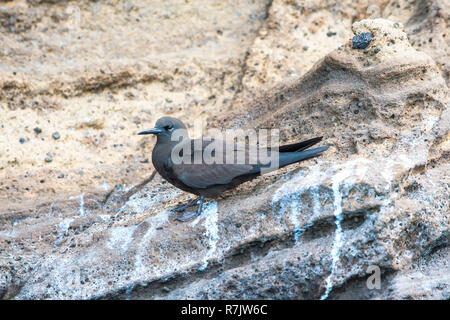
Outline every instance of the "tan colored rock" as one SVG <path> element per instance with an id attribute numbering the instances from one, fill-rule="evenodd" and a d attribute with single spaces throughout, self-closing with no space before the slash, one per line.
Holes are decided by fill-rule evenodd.
<path id="1" fill-rule="evenodd" d="M 230 103 L 240 80 L 241 68 L 247 48 L 252 42 L 256 31 L 263 21 L 266 9 L 266 1 L 231 3 L 227 1 L 191 4 L 182 0 L 167 8 L 165 1 L 153 2 L 150 7 L 146 1 L 133 1 L 122 3 L 97 2 L 59 3 L 17 1 L 0 4 L 0 107 L 2 111 L 0 118 L 0 197 L 1 211 L 24 210 L 45 203 L 49 204 L 60 195 L 66 198 L 91 193 L 106 195 L 117 183 L 130 187 L 143 181 L 151 172 L 142 162 L 148 161 L 152 142 L 135 135 L 139 131 L 153 125 L 158 117 L 165 114 L 183 117 L 188 120 L 203 119 L 213 110 L 218 110 Z M 47 164 L 44 159 L 49 151 L 53 156 L 53 161 Z M 62 138 L 56 142 L 51 136 L 57 130 Z M 38 135 L 32 130 L 39 126 L 43 132 Z M 19 143 L 20 138 L 26 139 L 24 144 Z M 143 175 L 144 168 L 150 172 Z"/>
<path id="2" fill-rule="evenodd" d="M 408 37 L 412 40 L 412 44 L 417 50 L 425 52 L 435 59 L 447 82 L 449 78 L 448 73 L 449 42 L 448 37 L 448 16 L 450 9 L 446 1 L 423 0 L 419 1 L 319 1 L 280 1 L 274 0 L 271 6 L 268 19 L 261 29 L 250 51 L 246 63 L 245 73 L 242 83 L 244 104 L 249 97 L 260 95 L 261 89 L 266 90 L 278 84 L 284 84 L 295 79 L 305 73 L 321 58 L 327 53 L 338 47 L 349 38 L 353 36 L 350 28 L 353 22 L 366 18 L 385 18 L 405 25 Z"/>
<path id="3" fill-rule="evenodd" d="M 435 60 L 448 84 L 450 79 L 449 72 L 450 41 L 448 31 L 448 25 L 450 10 L 450 4 L 446 1 L 439 0 L 435 1 L 425 0 L 411 2 L 409 1 L 390 1 L 383 11 L 382 17 L 391 20 L 403 23 L 411 43 L 415 48 L 428 54 Z"/>

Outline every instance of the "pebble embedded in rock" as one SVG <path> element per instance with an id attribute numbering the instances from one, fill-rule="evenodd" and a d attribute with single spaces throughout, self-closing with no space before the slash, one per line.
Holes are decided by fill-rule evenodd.
<path id="1" fill-rule="evenodd" d="M 42 133 L 42 129 L 38 127 L 36 127 L 33 129 L 36 134 L 38 134 Z"/>
<path id="2" fill-rule="evenodd" d="M 49 156 L 48 155 L 45 159 L 45 163 L 46 161 L 48 163 L 53 161 L 53 159 Z"/>
<path id="3" fill-rule="evenodd" d="M 20 138 L 19 141 L 22 145 L 23 144 L 25 143 L 25 139 L 24 138 Z"/>
<path id="4" fill-rule="evenodd" d="M 60 135 L 59 132 L 54 132 L 52 135 L 52 137 L 56 140 L 60 139 Z"/>
<path id="5" fill-rule="evenodd" d="M 291 19 L 292 3 L 277 2 L 269 12 L 257 1 L 243 10 L 234 3 L 231 10 L 221 4 L 218 17 L 201 3 L 210 19 L 187 13 L 167 25 L 183 21 L 214 33 L 218 23 L 208 24 L 204 21 L 222 19 L 223 39 L 208 42 L 201 61 L 194 61 L 198 51 L 178 54 L 157 65 L 138 62 L 162 46 L 157 39 L 163 39 L 175 50 L 203 41 L 197 30 L 178 41 L 179 33 L 149 25 L 161 13 L 156 2 L 155 18 L 139 6 L 133 14 L 149 14 L 138 28 L 131 18 L 119 31 L 129 35 L 141 28 L 154 30 L 149 47 L 129 40 L 106 55 L 107 64 L 97 67 L 97 52 L 121 37 L 108 25 L 110 20 L 122 21 L 130 15 L 110 4 L 111 15 L 98 15 L 92 37 L 84 36 L 80 42 L 78 32 L 52 30 L 53 19 L 42 19 L 37 27 L 25 31 L 27 38 L 17 46 L 37 45 L 23 55 L 5 57 L 11 60 L 10 70 L 22 70 L 6 95 L 15 97 L 1 130 L 5 135 L 16 130 L 16 135 L 1 150 L 0 167 L 8 166 L 0 182 L 3 212 L 17 218 L 16 208 L 27 219 L 8 219 L 0 231 L 0 255 L 8 257 L 0 269 L 0 295 L 17 299 L 54 299 L 131 298 L 125 287 L 137 286 L 132 298 L 159 297 L 170 299 L 192 299 L 213 298 L 318 299 L 330 290 L 330 298 L 361 297 L 359 286 L 369 298 L 395 298 L 435 299 L 449 297 L 445 277 L 449 258 L 439 245 L 448 230 L 445 189 L 445 161 L 436 161 L 418 170 L 425 175 L 408 174 L 428 160 L 439 160 L 445 152 L 444 129 L 446 78 L 435 62 L 442 52 L 442 22 L 434 26 L 435 11 L 420 16 L 430 22 L 416 35 L 410 22 L 407 27 L 416 44 L 410 47 L 402 30 L 390 27 L 394 22 L 378 18 L 356 22 L 353 35 L 349 27 L 356 9 L 363 18 L 364 12 L 349 2 L 338 5 L 351 13 L 343 16 L 340 8 L 319 13 L 322 24 L 315 25 L 318 19 L 308 19 L 308 10 Z M 199 117 L 212 120 L 207 125 L 227 129 L 278 127 L 281 122 L 286 129 L 280 133 L 287 143 L 324 135 L 321 145 L 332 145 L 324 157 L 286 168 L 246 184 L 221 199 L 205 203 L 205 215 L 192 224 L 175 225 L 168 209 L 188 195 L 162 183 L 159 177 L 127 194 L 128 187 L 138 184 L 152 171 L 150 153 L 154 140 L 127 139 L 136 129 L 133 117 L 138 116 L 144 129 L 152 127 L 158 115 L 164 112 L 166 94 L 173 98 L 173 104 L 184 109 L 176 113 L 189 124 Z M 65 72 L 67 53 L 44 58 L 53 39 L 44 34 L 44 46 L 40 46 L 41 32 L 48 24 L 57 44 L 62 36 L 86 48 L 71 64 L 71 72 Z M 355 289 L 354 274 L 363 277 L 369 264 L 379 265 L 381 269 L 396 270 L 385 279 L 381 274 L 382 290 L 366 290 L 364 278 Z M 135 106 L 122 98 L 120 86 L 142 81 L 142 96 Z M 352 37 L 368 31 L 374 37 L 366 49 L 352 49 Z M 30 24 L 49 4 L 24 7 L 24 23 Z M 248 66 L 260 63 L 255 76 L 243 70 L 238 58 L 248 52 Z M 414 287 L 406 285 L 422 273 L 435 275 Z M 105 128 L 98 131 L 85 117 L 105 119 Z M 435 37 L 426 54 L 415 48 L 430 36 Z M 411 8 L 394 12 L 406 22 L 415 13 Z M 124 191 L 115 191 L 105 203 L 102 196 L 120 182 Z M 189 276 L 197 267 L 208 264 L 212 272 Z M 56 128 L 64 131 L 65 139 L 49 141 Z M 217 97 L 214 106 L 202 106 L 213 92 Z M 65 6 L 52 6 L 52 13 L 65 15 Z M 46 126 L 46 133 L 34 134 L 35 124 Z M 42 101 L 41 109 L 30 105 L 35 95 Z M 80 6 L 81 15 L 92 14 L 91 6 Z M 327 37 L 327 24 L 341 36 Z M 50 62 L 53 68 L 40 72 L 39 64 Z M 262 93 L 258 103 L 240 103 Z M 225 98 L 231 99 L 229 112 L 219 102 Z M 46 156 L 57 156 L 57 162 L 42 163 Z M 266 14 L 274 28 L 257 18 Z M 416 179 L 421 188 L 406 190 Z M 176 279 L 185 274 L 190 278 L 187 284 Z M 138 57 L 131 53 L 135 47 L 144 51 Z M 258 33 L 262 28 L 268 35 L 260 41 Z M 285 72 L 273 74 L 278 62 Z M 20 109 L 19 97 L 24 97 L 26 109 Z M 233 256 L 245 246 L 245 257 Z M 394 124 L 387 112 L 399 114 Z M 24 133 L 26 146 L 16 146 Z M 233 18 L 236 11 L 244 13 L 238 21 Z M 335 52 L 333 48 L 344 42 L 348 43 Z M 86 171 L 83 177 L 77 175 L 81 167 Z M 142 159 L 150 160 L 145 166 L 138 162 Z M 397 44 L 386 46 L 391 37 Z M 98 75 L 100 67 L 109 72 Z M 117 132 L 122 123 L 127 130 Z M 156 272 L 160 280 L 149 278 Z M 443 290 L 433 289 L 443 282 Z M 369 70 L 361 64 L 371 62 Z M 248 39 L 239 36 L 248 31 Z M 312 48 L 301 49 L 307 42 Z M 107 59 L 117 55 L 124 59 Z M 212 58 L 205 52 L 211 48 Z M 115 142 L 118 150 L 110 149 Z M 238 25 L 237 31 L 228 25 Z M 19 159 L 19 163 L 5 161 Z"/>
<path id="6" fill-rule="evenodd" d="M 368 32 L 365 32 L 358 35 L 355 35 L 352 40 L 352 48 L 355 49 L 363 49 L 367 48 L 373 38 L 372 34 Z"/>

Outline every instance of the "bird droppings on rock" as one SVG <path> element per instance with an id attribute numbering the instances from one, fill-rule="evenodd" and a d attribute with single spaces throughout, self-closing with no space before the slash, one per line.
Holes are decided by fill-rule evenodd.
<path id="1" fill-rule="evenodd" d="M 352 48 L 355 49 L 364 49 L 368 47 L 370 43 L 373 38 L 372 34 L 368 32 L 365 32 L 358 35 L 355 35 L 352 40 Z"/>
<path id="2" fill-rule="evenodd" d="M 95 20 L 89 6 L 79 6 L 85 24 L 75 32 L 67 32 L 67 25 L 42 18 L 20 43 L 16 34 L 1 32 L 2 63 L 11 64 L 2 74 L 3 84 L 11 80 L 11 70 L 17 71 L 14 88 L 2 91 L 3 114 L 0 136 L 10 138 L 0 143 L 0 265 L 0 296 L 5 299 L 216 299 L 319 299 L 329 284 L 329 298 L 384 299 L 448 299 L 448 290 L 434 289 L 448 277 L 448 245 L 439 246 L 448 231 L 448 186 L 444 185 L 449 171 L 446 150 L 448 102 L 445 97 L 448 72 L 445 20 L 441 1 L 428 1 L 439 10 L 417 10 L 423 1 L 414 2 L 408 10 L 383 9 L 383 16 L 402 19 L 413 43 L 408 42 L 402 28 L 394 28 L 389 20 L 372 19 L 351 23 L 355 17 L 365 17 L 365 8 L 348 1 L 336 2 L 330 8 L 307 1 L 305 13 L 292 14 L 292 3 L 284 1 L 262 1 L 222 2 L 217 11 L 206 2 L 196 6 L 199 16 L 181 12 L 161 21 L 157 15 L 161 1 L 155 3 L 151 13 L 143 0 L 135 0 L 133 14 L 150 14 L 138 25 L 113 4 L 96 8 Z M 195 225 L 176 223 L 167 211 L 185 196 L 157 175 L 149 183 L 145 179 L 153 169 L 152 165 L 138 162 L 149 157 L 154 141 L 145 142 L 133 135 L 165 114 L 166 96 L 173 100 L 173 115 L 190 123 L 199 118 L 218 122 L 227 119 L 224 129 L 288 126 L 281 138 L 289 142 L 322 134 L 332 146 L 319 163 L 316 175 L 307 169 L 317 160 L 248 183 L 217 201 L 217 212 L 207 224 L 207 214 Z M 338 255 L 332 255 L 336 230 L 331 179 L 341 167 L 358 158 L 362 167 L 356 167 L 338 189 L 342 194 L 342 244 Z M 21 9 L 22 2 L 10 2 L 27 22 L 44 14 L 63 13 L 67 7 L 62 1 L 50 6 L 41 1 Z M 34 139 L 17 148 L 17 142 L 37 125 L 45 125 L 46 118 L 64 134 L 59 141 Z M 108 246 L 110 229 L 136 225 L 130 246 Z M 382 51 L 372 56 L 352 49 L 352 36 L 371 32 L 370 53 L 378 46 Z M 367 266 L 372 264 L 381 267 L 382 290 L 366 290 Z M 284 186 L 285 216 L 273 215 L 268 205 L 275 190 Z M 58 147 L 58 160 L 46 166 L 39 151 Z M 105 120 L 103 130 L 88 126 L 77 131 L 84 118 Z M 151 42 L 136 41 L 135 35 L 153 29 Z M 293 202 L 287 201 L 298 184 L 307 187 Z M 30 94 L 40 100 L 53 99 L 58 108 L 53 109 L 45 101 L 36 107 Z M 122 182 L 126 190 L 103 190 L 104 180 L 111 186 Z M 126 91 L 138 92 L 141 96 L 132 103 L 123 97 Z M 181 39 L 175 24 L 193 25 Z M 69 198 L 84 193 L 86 216 L 80 217 L 81 198 Z M 39 31 L 48 26 L 56 37 L 42 37 Z M 366 166 L 363 159 L 373 163 L 365 176 L 358 171 Z M 356 99 L 363 104 L 358 116 L 353 115 Z M 414 181 L 422 186 L 416 190 L 403 190 Z M 297 236 L 296 231 L 312 222 L 312 226 Z M 58 48 L 58 55 L 48 55 L 47 48 Z M 363 220 L 358 224 L 353 223 L 353 211 Z M 9 109 L 12 96 L 20 109 Z M 216 39 L 214 29 L 224 30 L 224 35 Z M 325 35 L 329 29 L 338 32 L 333 38 Z M 413 18 L 418 11 L 425 24 Z M 68 179 L 54 179 L 62 171 Z M 176 13 L 177 5 L 164 9 Z M 61 35 L 69 45 L 60 46 Z M 161 286 L 169 287 L 171 292 L 163 293 Z M 303 170 L 303 179 L 293 178 Z M 241 21 L 233 16 L 239 9 Z M 86 174 L 78 177 L 77 173 L 82 168 Z M 395 45 L 387 45 L 389 39 L 395 39 Z M 203 273 L 197 270 L 207 262 Z M 361 65 L 369 60 L 370 69 Z M 124 146 L 113 149 L 114 142 Z M 61 246 L 53 247 L 59 237 Z M 400 159 L 392 158 L 393 149 Z M 250 99 L 255 94 L 263 99 Z M 284 96 L 283 101 L 271 98 Z"/>

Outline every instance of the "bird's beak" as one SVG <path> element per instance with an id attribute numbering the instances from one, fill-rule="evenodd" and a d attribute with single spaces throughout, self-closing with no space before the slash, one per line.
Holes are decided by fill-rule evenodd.
<path id="1" fill-rule="evenodd" d="M 158 128 L 154 128 L 152 129 L 151 129 L 139 132 L 138 135 L 154 134 L 156 135 L 163 132 L 163 129 Z"/>

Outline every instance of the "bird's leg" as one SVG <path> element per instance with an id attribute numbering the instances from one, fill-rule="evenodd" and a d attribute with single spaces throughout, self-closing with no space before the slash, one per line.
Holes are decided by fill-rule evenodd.
<path id="1" fill-rule="evenodd" d="M 204 196 L 202 196 L 204 195 L 200 196 L 199 203 L 197 211 L 197 215 L 200 215 L 202 212 L 202 208 L 204 200 Z"/>
<path id="2" fill-rule="evenodd" d="M 197 211 L 185 211 L 181 217 L 174 219 L 183 222 L 185 222 L 193 219 L 198 216 L 202 213 L 202 208 L 204 200 L 204 196 L 200 196 L 200 198 L 196 200 L 196 202 L 199 201 L 199 205 Z"/>
<path id="3" fill-rule="evenodd" d="M 197 204 L 199 200 L 198 197 L 197 199 L 189 201 L 189 202 L 183 205 L 178 206 L 170 210 L 177 212 L 181 212 L 188 208 L 193 206 Z"/>

